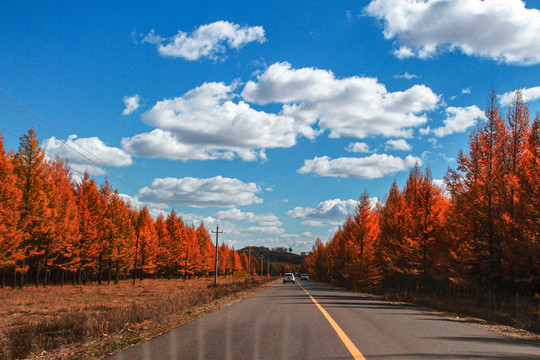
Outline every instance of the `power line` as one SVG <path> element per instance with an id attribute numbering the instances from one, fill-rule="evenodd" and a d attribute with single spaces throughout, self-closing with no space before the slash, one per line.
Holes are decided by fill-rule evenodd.
<path id="1" fill-rule="evenodd" d="M 57 128 L 38 114 L 24 104 L 5 90 L 0 87 L 0 91 L 4 92 L 6 95 L 15 101 L 20 105 L 33 114 L 42 121 L 44 122 L 52 128 L 62 135 L 68 140 L 69 136 Z M 81 145 L 73 141 L 73 144 L 77 145 L 80 148 L 85 151 L 96 159 L 100 161 L 104 166 L 109 166 L 105 162 L 97 156 Z M 130 181 L 135 185 L 141 187 L 136 183 L 116 170 L 108 169 L 114 171 L 121 176 Z"/>
<path id="2" fill-rule="evenodd" d="M 18 139 L 20 138 L 12 132 L 1 126 L 0 125 L 0 129 Z M 84 174 L 83 174 L 78 171 L 71 168 L 69 168 L 69 171 L 76 173 L 82 177 L 80 178 L 84 177 Z M 53 157 L 44 150 L 42 148 L 43 153 L 52 159 Z"/>
<path id="3" fill-rule="evenodd" d="M 105 172 L 136 192 L 142 187 L 129 178 L 117 171 L 115 172 L 138 187 L 138 189 L 125 182 L 118 176 L 117 176 L 103 166 L 107 166 L 105 162 L 97 156 L 79 144 L 73 141 L 72 142 L 92 156 L 101 162 L 103 165 L 97 163 L 76 149 L 72 146 L 65 140 L 58 138 L 63 144 L 93 164 L 101 169 Z M 45 131 L 52 136 L 57 137 L 53 133 L 44 127 L 29 116 L 10 103 L 4 99 L 0 97 L 0 100 L 20 114 Z M 48 122 L 44 119 L 8 93 L 4 89 L 0 88 L 0 90 L 23 107 L 29 111 L 40 119 L 68 139 L 68 136 Z"/>

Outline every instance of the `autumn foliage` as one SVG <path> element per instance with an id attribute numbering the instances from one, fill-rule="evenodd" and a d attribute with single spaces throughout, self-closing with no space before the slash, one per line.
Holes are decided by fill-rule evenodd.
<path id="1" fill-rule="evenodd" d="M 404 187 L 400 190 L 395 181 L 382 203 L 373 207 L 369 205 L 367 192 L 361 196 L 354 216 L 347 219 L 326 245 L 318 239 L 302 265 L 314 278 L 356 288 L 409 287 L 406 291 L 414 291 L 428 283 L 432 295 L 436 291 L 444 294 L 449 288 L 461 294 L 474 294 L 479 305 L 486 302 L 493 304 L 500 299 L 508 301 L 518 294 L 533 300 L 540 292 L 540 120 L 538 114 L 532 120 L 520 90 L 518 89 L 505 117 L 497 106 L 497 93 L 491 89 L 484 118 L 469 135 L 468 150 L 458 153 L 457 168 L 448 170 L 445 176 L 446 193 L 435 185 L 429 167 L 422 171 L 417 165 L 412 169 Z"/>
<path id="2" fill-rule="evenodd" d="M 214 272 L 215 247 L 203 222 L 197 226 L 187 224 L 173 211 L 165 218 L 161 215 L 154 219 L 145 206 L 140 210 L 124 202 L 118 192 L 106 181 L 100 186 L 86 172 L 80 182 L 74 182 L 67 166 L 58 159 L 48 159 L 40 147 L 34 129 L 20 138 L 20 146 L 16 152 L 6 153 L 0 134 L 0 271 L 2 275 L 1 285 L 22 286 L 29 283 L 46 285 L 50 283 L 63 284 L 69 282 L 73 284 L 83 284 L 90 281 L 118 283 L 119 279 L 130 277 L 141 280 L 145 278 L 191 278 L 195 276 L 208 276 Z M 219 248 L 219 275 L 229 275 L 244 268 L 239 254 L 223 243 Z"/>

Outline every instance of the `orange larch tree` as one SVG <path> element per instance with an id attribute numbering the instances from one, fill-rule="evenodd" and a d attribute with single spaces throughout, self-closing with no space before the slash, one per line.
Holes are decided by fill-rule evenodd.
<path id="1" fill-rule="evenodd" d="M 156 242 L 154 223 L 146 206 L 144 206 L 141 210 L 136 213 L 134 219 L 135 241 L 134 274 L 133 282 L 137 276 L 142 282 L 145 273 L 150 274 L 154 274 L 156 270 L 157 240 Z"/>
<path id="2" fill-rule="evenodd" d="M 196 229 L 192 226 L 187 226 L 185 229 L 185 235 L 184 237 L 182 254 L 183 260 L 183 275 L 185 280 L 189 276 L 190 278 L 195 275 L 199 273 L 201 268 L 201 259 L 199 251 L 199 246 L 197 237 L 197 233 Z"/>
<path id="3" fill-rule="evenodd" d="M 203 276 L 208 276 L 212 272 L 214 268 L 215 254 L 215 247 L 212 241 L 211 237 L 204 224 L 202 221 L 197 229 L 197 239 L 199 248 L 200 258 L 200 270 Z"/>
<path id="4" fill-rule="evenodd" d="M 405 201 L 399 189 L 395 180 L 394 181 L 383 205 L 379 211 L 379 226 L 380 230 L 376 246 L 377 258 L 380 263 L 380 267 L 385 277 L 397 274 L 402 274 L 406 272 L 408 266 L 407 261 L 407 256 L 408 248 L 405 239 L 407 226 L 406 221 L 407 219 Z"/>
<path id="5" fill-rule="evenodd" d="M 529 131 L 527 144 L 523 162 L 524 167 L 520 181 L 520 193 L 519 197 L 522 205 L 518 219 L 524 236 L 524 253 L 519 262 L 525 271 L 523 272 L 521 281 L 523 281 L 530 287 L 540 288 L 540 115 L 537 113 Z"/>
<path id="6" fill-rule="evenodd" d="M 441 191 L 438 187 L 434 187 L 430 169 L 426 169 L 423 175 L 417 164 L 411 171 L 406 183 L 403 193 L 407 214 L 407 231 L 409 263 L 409 271 L 416 273 L 428 274 L 435 277 L 440 275 L 440 259 L 446 255 L 446 251 L 442 248 L 447 248 L 444 234 L 445 226 L 446 199 L 442 196 Z"/>
<path id="7" fill-rule="evenodd" d="M 170 238 L 167 229 L 167 224 L 164 218 L 163 213 L 159 214 L 154 223 L 155 229 L 155 233 L 157 245 L 156 262 L 157 267 L 157 271 L 160 276 L 166 276 L 170 277 L 169 266 L 171 254 L 170 253 L 171 246 L 170 243 Z"/>
<path id="8" fill-rule="evenodd" d="M 17 182 L 17 177 L 14 172 L 13 167 L 12 158 L 6 154 L 4 148 L 3 137 L 0 133 L 0 267 L 2 270 L 2 275 L 1 288 L 5 286 L 6 276 L 8 269 L 13 269 L 13 274 L 12 287 L 15 287 L 17 270 L 16 266 L 22 262 L 23 258 L 22 247 L 21 249 L 22 234 L 17 225 L 19 221 L 19 213 L 22 191 L 16 186 Z"/>
<path id="9" fill-rule="evenodd" d="M 505 146 L 508 142 L 508 133 L 498 110 L 496 90 L 492 89 L 490 93 L 484 121 L 479 123 L 469 136 L 469 154 L 460 151 L 457 161 L 458 165 L 457 170 L 449 169 L 445 178 L 447 188 L 451 196 L 451 214 L 448 218 L 451 222 L 450 227 L 453 231 L 455 257 L 469 278 L 483 285 L 498 286 L 503 279 L 502 243 L 503 239 L 503 217 L 505 205 L 505 184 L 506 154 L 507 150 Z"/>
<path id="10" fill-rule="evenodd" d="M 78 223 L 79 223 L 77 206 L 74 188 L 68 170 L 58 157 L 51 165 L 51 170 L 50 183 L 51 187 L 49 204 L 51 220 L 53 224 L 51 232 L 51 242 L 48 243 L 45 249 L 45 274 L 48 274 L 49 262 L 57 270 L 60 283 L 64 284 L 67 272 L 73 270 L 74 265 L 73 261 L 77 256 L 77 245 L 79 237 L 79 232 Z M 45 284 L 49 277 L 45 276 Z"/>
<path id="11" fill-rule="evenodd" d="M 20 146 L 14 157 L 15 171 L 18 177 L 18 186 L 22 193 L 19 223 L 23 238 L 22 247 L 24 251 L 24 262 L 28 264 L 35 277 L 35 285 L 38 286 L 42 269 L 42 265 L 46 244 L 51 241 L 50 237 L 51 227 L 49 202 L 50 198 L 48 194 L 50 187 L 50 168 L 43 151 L 40 147 L 36 132 L 32 128 L 20 138 Z"/>
<path id="12" fill-rule="evenodd" d="M 175 211 L 173 210 L 168 216 L 166 220 L 166 225 L 169 238 L 168 246 L 169 246 L 168 252 L 169 256 L 168 263 L 168 278 L 172 275 L 179 275 L 180 268 L 182 261 L 182 256 L 181 245 L 183 240 L 184 234 L 184 224 L 181 218 L 177 216 Z"/>
<path id="13" fill-rule="evenodd" d="M 508 108 L 507 118 L 508 142 L 505 147 L 507 156 L 506 165 L 506 178 L 503 184 L 505 186 L 503 196 L 505 203 L 503 219 L 503 234 L 502 249 L 504 268 L 512 282 L 527 280 L 530 264 L 523 260 L 527 258 L 529 252 L 526 227 L 523 226 L 522 220 L 527 217 L 527 198 L 532 194 L 525 194 L 522 190 L 523 180 L 528 181 L 525 177 L 527 162 L 527 147 L 529 136 L 531 130 L 528 106 L 524 100 L 521 89 L 517 89 L 513 99 Z"/>
<path id="14" fill-rule="evenodd" d="M 77 246 L 78 282 L 80 285 L 91 274 L 90 272 L 95 269 L 103 250 L 105 243 L 103 239 L 101 222 L 105 211 L 100 194 L 95 181 L 89 177 L 88 172 L 85 172 L 83 179 L 78 185 L 76 190 L 77 204 L 79 216 L 79 237 Z"/>
<path id="15" fill-rule="evenodd" d="M 368 192 L 364 191 L 357 204 L 353 220 L 352 241 L 352 265 L 353 283 L 355 287 L 373 286 L 380 281 L 380 274 L 376 262 L 376 253 L 375 249 L 376 241 L 379 231 L 378 216 L 376 211 L 372 208 Z"/>

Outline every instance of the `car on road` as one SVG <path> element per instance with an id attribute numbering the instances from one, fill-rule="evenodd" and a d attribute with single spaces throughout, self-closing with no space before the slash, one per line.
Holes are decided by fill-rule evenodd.
<path id="1" fill-rule="evenodd" d="M 284 284 L 288 282 L 292 282 L 294 285 L 295 281 L 295 277 L 293 273 L 285 273 L 284 275 L 283 282 Z"/>
<path id="2" fill-rule="evenodd" d="M 304 273 L 303 272 L 300 276 L 300 280 L 304 281 L 302 280 L 304 280 L 308 281 L 309 279 L 309 278 L 308 274 Z"/>

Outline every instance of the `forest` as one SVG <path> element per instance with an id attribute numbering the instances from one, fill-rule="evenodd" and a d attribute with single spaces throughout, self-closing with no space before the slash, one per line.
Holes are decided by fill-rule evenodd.
<path id="1" fill-rule="evenodd" d="M 86 172 L 80 182 L 75 182 L 71 177 L 69 167 L 59 159 L 49 159 L 40 146 L 34 130 L 30 129 L 20 140 L 18 151 L 6 151 L 0 134 L 0 258 L 1 286 L 23 287 L 28 284 L 42 285 L 67 283 L 82 285 L 91 282 L 104 283 L 118 283 L 120 279 L 132 278 L 142 280 L 146 278 L 191 278 L 195 276 L 208 276 L 214 274 L 215 258 L 215 248 L 210 234 L 202 221 L 197 227 L 186 223 L 173 211 L 165 217 L 161 214 L 154 219 L 146 207 L 136 209 L 122 200 L 117 190 L 113 189 L 107 180 L 99 186 Z M 240 254 L 225 244 L 221 244 L 218 249 L 218 275 L 230 275 L 236 270 L 248 269 L 248 258 L 245 253 Z M 251 257 L 251 273 L 256 274 L 259 267 L 259 258 Z"/>
<path id="2" fill-rule="evenodd" d="M 475 314 L 484 316 L 483 311 L 498 312 L 496 320 L 522 317 L 522 326 L 539 332 L 540 286 L 540 119 L 538 113 L 532 120 L 526 103 L 518 88 L 505 116 L 498 107 L 496 89 L 490 89 L 484 118 L 469 134 L 467 150 L 458 152 L 456 169 L 449 168 L 444 178 L 445 190 L 435 186 L 429 167 L 422 171 L 418 165 L 411 170 L 404 187 L 400 190 L 395 180 L 384 199 L 374 208 L 370 204 L 367 190 L 360 197 L 354 214 L 350 216 L 325 244 L 318 238 L 303 264 L 303 268 L 315 279 L 355 289 L 368 289 L 375 292 L 390 293 L 395 298 L 406 300 L 418 300 L 422 303 L 450 306 L 453 311 L 461 300 L 463 310 L 479 309 Z"/>

